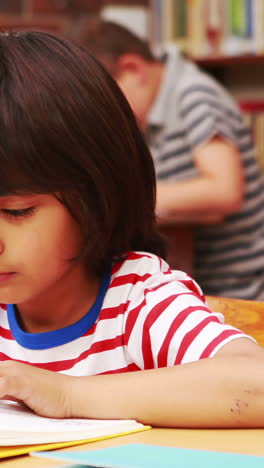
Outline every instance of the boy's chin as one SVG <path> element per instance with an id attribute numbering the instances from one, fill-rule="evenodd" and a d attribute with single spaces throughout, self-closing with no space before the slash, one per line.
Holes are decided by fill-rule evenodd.
<path id="1" fill-rule="evenodd" d="M 0 304 L 8 305 L 9 304 L 20 304 L 26 301 L 27 298 L 22 295 L 20 295 L 16 293 L 4 293 L 6 294 L 0 292 Z"/>

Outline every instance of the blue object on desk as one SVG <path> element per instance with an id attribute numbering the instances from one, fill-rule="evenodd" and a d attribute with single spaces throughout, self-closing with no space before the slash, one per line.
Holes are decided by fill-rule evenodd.
<path id="1" fill-rule="evenodd" d="M 38 452 L 32 453 L 32 455 L 67 461 L 72 463 L 91 467 L 110 468 L 205 468 L 206 466 L 212 468 L 264 468 L 264 456 L 259 456 L 235 454 L 200 450 L 185 449 L 145 444 L 129 444 L 102 449 L 89 451 L 76 451 L 70 452 L 56 451 Z"/>

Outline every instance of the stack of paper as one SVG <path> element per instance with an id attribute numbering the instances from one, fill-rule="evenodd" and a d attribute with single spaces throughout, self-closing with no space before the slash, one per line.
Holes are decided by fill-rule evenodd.
<path id="1" fill-rule="evenodd" d="M 149 429 L 149 426 L 145 426 L 133 420 L 106 420 L 84 419 L 56 419 L 41 417 L 31 411 L 18 403 L 4 401 L 0 403 L 0 458 L 27 453 L 32 450 L 45 450 L 79 444 L 117 436 Z"/>

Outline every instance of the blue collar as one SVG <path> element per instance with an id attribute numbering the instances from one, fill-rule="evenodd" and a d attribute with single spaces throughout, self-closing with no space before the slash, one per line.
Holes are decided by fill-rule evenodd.
<path id="1" fill-rule="evenodd" d="M 10 304 L 7 305 L 7 313 L 10 329 L 16 341 L 23 347 L 29 349 L 41 350 L 56 347 L 75 340 L 87 332 L 95 323 L 100 313 L 102 307 L 103 301 L 109 286 L 111 277 L 110 273 L 106 273 L 102 278 L 98 295 L 94 304 L 84 317 L 75 323 L 66 327 L 56 330 L 48 332 L 38 333 L 37 334 L 24 332 L 19 325 L 17 310 L 16 305 Z"/>

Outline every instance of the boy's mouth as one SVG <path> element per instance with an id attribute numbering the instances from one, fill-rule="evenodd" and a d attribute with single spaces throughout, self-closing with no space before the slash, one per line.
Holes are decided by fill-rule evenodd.
<path id="1" fill-rule="evenodd" d="M 0 282 L 3 282 L 8 280 L 12 278 L 15 274 L 15 272 L 3 272 L 1 273 L 0 271 Z"/>

